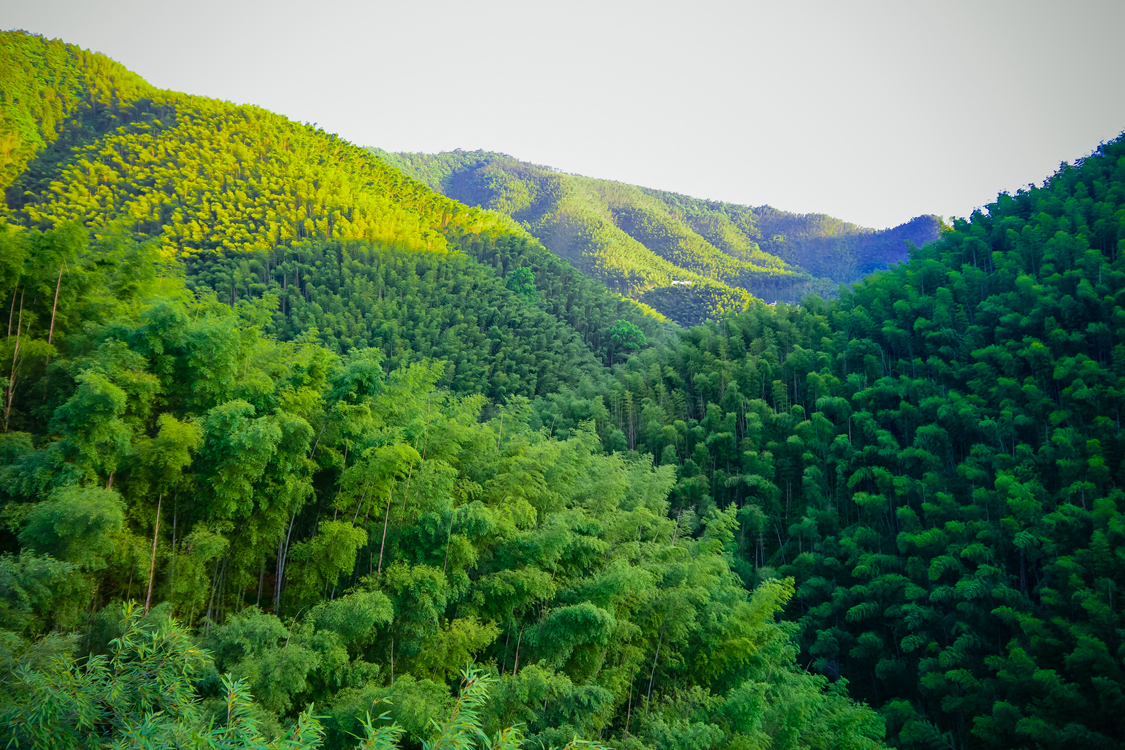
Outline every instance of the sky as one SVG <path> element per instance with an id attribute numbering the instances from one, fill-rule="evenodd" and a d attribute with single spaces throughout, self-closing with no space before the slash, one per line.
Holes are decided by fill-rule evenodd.
<path id="1" fill-rule="evenodd" d="M 884 2 L 727 1 L 646 2 L 452 2 L 381 0 L 147 2 L 140 0 L 0 0 L 0 28 L 32 31 L 108 55 L 160 87 L 255 105 L 315 124 L 356 144 L 398 151 L 490 150 L 568 172 L 665 189 L 701 198 L 832 215 L 873 229 L 894 226 L 922 213 L 965 217 L 1003 192 L 1042 182 L 1063 162 L 1078 159 L 1125 131 L 1125 3 L 1120 0 Z"/>

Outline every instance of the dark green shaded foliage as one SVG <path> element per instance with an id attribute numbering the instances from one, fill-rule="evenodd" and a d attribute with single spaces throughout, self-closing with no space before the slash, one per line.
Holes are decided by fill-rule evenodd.
<path id="1" fill-rule="evenodd" d="M 511 395 L 531 396 L 556 390 L 560 383 L 575 383 L 583 376 L 597 373 L 598 363 L 573 329 L 506 287 L 502 279 L 469 258 L 380 249 L 368 243 L 310 243 L 268 254 L 229 253 L 196 255 L 186 261 L 189 284 L 199 291 L 215 290 L 220 298 L 246 300 L 274 295 L 278 300 L 263 329 L 289 341 L 308 331 L 330 349 L 343 354 L 352 349 L 372 348 L 381 353 L 384 365 L 394 370 L 425 358 L 444 361 L 443 384 L 460 393 L 483 393 L 499 401 Z M 518 270 L 531 277 L 531 270 L 522 267 Z"/>
<path id="2" fill-rule="evenodd" d="M 52 695 L 78 738 L 92 725 L 113 725 L 107 736 L 160 744 L 213 741 L 201 730 L 212 715 L 235 746 L 255 747 L 298 735 L 311 747 L 323 731 L 306 710 L 309 703 L 325 707 L 327 743 L 347 747 L 350 732 L 387 744 L 402 730 L 408 743 L 444 747 L 479 723 L 495 742 L 514 747 L 522 736 L 550 748 L 603 738 L 660 743 L 664 713 L 681 711 L 683 685 L 723 696 L 738 688 L 766 691 L 789 682 L 809 707 L 788 733 L 814 738 L 841 711 L 851 717 L 851 735 L 861 747 L 877 747 L 883 725 L 870 710 L 851 704 L 839 706 L 824 682 L 796 665 L 792 636 L 774 621 L 775 610 L 793 592 L 788 582 L 767 582 L 751 598 L 731 572 L 734 516 L 711 513 L 696 537 L 666 516 L 673 469 L 603 452 L 593 424 L 577 425 L 561 440 L 530 428 L 531 403 L 515 396 L 486 417 L 487 398 L 444 391 L 442 363 L 404 361 L 385 373 L 380 349 L 354 349 L 344 357 L 315 343 L 310 328 L 287 343 L 265 336 L 271 294 L 231 306 L 206 295 L 192 300 L 175 281 L 158 276 L 130 291 L 114 286 L 115 275 L 91 277 L 91 295 L 108 303 L 83 309 L 60 328 L 47 380 L 28 380 L 16 391 L 26 432 L 3 440 L 4 514 L 26 551 L 4 559 L 3 623 L 26 635 L 81 626 L 81 652 L 60 642 L 12 640 L 12 654 L 54 647 L 69 655 L 19 677 Z M 145 704 L 111 707 L 101 695 L 118 683 L 112 666 L 132 625 L 114 614 L 122 601 L 149 595 L 154 634 L 172 614 L 197 630 L 215 663 L 176 677 L 177 709 L 145 717 Z M 495 698 L 449 706 L 447 685 L 471 659 L 496 675 Z M 32 737 L 38 703 L 11 703 L 10 725 Z M 141 672 L 169 639 L 188 638 L 164 623 L 157 646 L 138 646 Z M 749 741 L 738 725 L 723 723 L 708 736 L 733 747 Z M 773 744 L 783 725 L 763 717 L 762 743 Z M 37 479 L 43 466 L 62 468 L 48 483 Z M 749 707 L 752 716 L 770 716 L 768 704 Z M 122 684 L 116 696 L 143 688 Z M 430 721 L 451 711 L 449 725 Z"/>
<path id="3" fill-rule="evenodd" d="M 846 676 L 851 694 L 882 706 L 892 738 L 902 747 L 1060 747 L 1072 742 L 1115 748 L 1123 735 L 1121 654 L 1125 479 L 1125 223 L 1125 140 L 1118 138 L 1074 165 L 1065 165 L 1042 186 L 1002 195 L 984 211 L 957 222 L 936 243 L 912 250 L 910 261 L 868 278 L 830 303 L 807 297 L 800 306 L 762 306 L 682 333 L 671 344 L 642 351 L 615 372 L 616 380 L 603 393 L 607 440 L 655 456 L 678 472 L 670 503 L 673 517 L 704 517 L 717 507 L 737 512 L 737 569 L 749 586 L 780 573 L 798 581 L 789 615 L 801 625 L 802 660 L 828 677 Z M 575 392 L 539 402 L 539 422 L 567 431 L 596 392 Z"/>

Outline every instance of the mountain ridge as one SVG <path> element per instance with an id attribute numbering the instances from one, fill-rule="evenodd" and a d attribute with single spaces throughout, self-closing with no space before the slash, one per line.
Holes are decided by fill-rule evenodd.
<path id="1" fill-rule="evenodd" d="M 541 306 L 557 323 L 538 322 L 554 331 L 547 337 L 565 341 L 569 327 L 595 355 L 609 362 L 614 352 L 606 331 L 618 320 L 628 321 L 656 337 L 664 327 L 661 316 L 576 274 L 506 217 L 449 199 L 339 137 L 259 108 L 157 89 L 106 56 L 33 35 L 5 31 L 0 48 L 0 62 L 7 75 L 0 82 L 0 140 L 5 146 L 0 173 L 6 175 L 6 218 L 13 223 L 42 230 L 67 221 L 83 224 L 99 235 L 124 234 L 158 244 L 168 257 L 199 256 L 207 262 L 190 266 L 203 271 L 215 257 L 231 254 L 240 260 L 212 278 L 216 291 L 231 302 L 267 294 L 311 305 L 302 325 L 340 343 L 380 341 L 352 323 L 337 331 L 325 311 L 337 280 L 309 288 L 309 280 L 323 277 L 283 266 L 290 250 L 311 242 L 362 242 L 380 251 L 375 258 L 413 251 L 447 258 L 462 253 L 500 280 L 487 283 L 504 300 L 504 275 L 526 266 L 544 289 L 566 285 L 570 295 L 542 299 Z M 503 327 L 522 317 L 513 310 Z M 290 319 L 276 329 L 293 331 Z M 357 305 L 375 304 L 360 294 Z"/>
<path id="2" fill-rule="evenodd" d="M 681 324 L 694 324 L 744 306 L 751 295 L 770 301 L 797 301 L 805 294 L 833 295 L 837 287 L 906 259 L 909 243 L 921 246 L 936 238 L 942 225 L 936 216 L 921 216 L 887 230 L 871 230 L 822 214 L 791 214 L 769 206 L 749 207 L 564 172 L 495 152 L 457 150 L 435 154 L 395 153 L 369 147 L 370 152 L 453 198 L 506 215 L 560 256 L 626 296 L 653 304 Z M 683 303 L 686 296 L 701 297 L 696 303 Z"/>
<path id="3" fill-rule="evenodd" d="M 0 81 L 4 166 L 34 173 L 0 225 L 0 298 L 9 311 L 8 335 L 0 342 L 0 669 L 17 687 L 0 691 L 0 718 L 22 746 L 53 747 L 60 731 L 82 745 L 90 731 L 84 714 L 41 720 L 60 704 L 93 706 L 102 740 L 122 741 L 134 728 L 234 747 L 346 748 L 362 735 L 382 749 L 436 742 L 445 716 L 465 720 L 446 736 L 471 745 L 483 730 L 505 747 L 637 750 L 820 747 L 983 750 L 1085 747 L 1120 750 L 1125 733 L 1125 149 L 1125 134 L 1028 189 L 1005 193 L 895 264 L 824 298 L 769 305 L 703 274 L 763 273 L 758 282 L 808 283 L 777 251 L 825 261 L 856 273 L 888 249 L 835 219 L 715 207 L 630 186 L 556 179 L 535 166 L 459 175 L 530 224 L 553 212 L 605 240 L 626 224 L 668 257 L 652 256 L 703 282 L 648 288 L 685 315 L 722 315 L 690 329 L 669 327 L 545 248 L 510 216 L 462 206 L 339 139 L 262 111 L 166 92 L 116 93 L 99 60 L 38 38 L 0 34 L 0 54 L 25 45 L 41 60 Z M 152 674 L 177 698 L 165 713 L 144 700 Z M 22 131 L 50 101 L 57 128 L 35 138 Z M 393 696 L 380 719 L 360 718 Z"/>

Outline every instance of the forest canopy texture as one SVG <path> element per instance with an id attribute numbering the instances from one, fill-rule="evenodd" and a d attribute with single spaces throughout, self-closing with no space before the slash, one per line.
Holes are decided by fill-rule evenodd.
<path id="1" fill-rule="evenodd" d="M 841 284 L 854 282 L 870 272 L 906 260 L 909 247 L 923 245 L 937 237 L 942 224 L 936 216 L 919 216 L 898 227 L 881 231 L 868 230 L 823 214 L 793 214 L 767 206 L 751 207 L 696 199 L 684 195 L 562 173 L 496 153 L 455 151 L 438 154 L 388 153 L 379 149 L 369 149 L 382 160 L 418 178 L 436 190 L 468 205 L 484 207 L 503 215 L 588 274 L 604 281 L 609 287 L 643 303 L 684 326 L 744 310 L 752 299 L 795 302 L 808 293 L 833 297 Z"/>
<path id="2" fill-rule="evenodd" d="M 339 138 L 258 109 L 154 89 L 106 57 L 21 32 L 0 34 L 0 170 L 7 196 L 0 239 L 0 300 L 8 317 L 0 355 L 0 732 L 14 747 L 731 749 L 754 748 L 1122 748 L 1125 731 L 1125 490 L 1125 138 L 952 225 L 904 261 L 825 298 L 770 305 L 749 297 L 714 321 L 680 329 L 554 254 L 510 216 L 458 203 Z"/>

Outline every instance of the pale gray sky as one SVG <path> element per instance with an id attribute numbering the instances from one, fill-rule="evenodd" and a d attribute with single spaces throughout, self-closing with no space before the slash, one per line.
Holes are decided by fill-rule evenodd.
<path id="1" fill-rule="evenodd" d="M 1125 4 L 1122 0 L 887 2 L 489 2 L 294 2 L 91 0 L 0 0 L 0 28 L 22 28 L 105 53 L 161 87 L 253 104 L 320 126 L 355 143 L 395 151 L 494 150 L 566 171 L 682 192 L 693 196 L 805 212 L 822 212 L 874 228 L 895 225 L 923 212 L 962 217 L 1004 191 L 1045 179 L 1063 161 L 1081 157 L 1125 130 Z"/>

